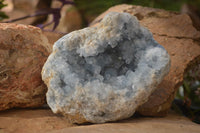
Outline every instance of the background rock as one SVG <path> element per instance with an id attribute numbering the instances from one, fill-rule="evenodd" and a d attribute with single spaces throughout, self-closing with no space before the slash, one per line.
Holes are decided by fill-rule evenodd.
<path id="1" fill-rule="evenodd" d="M 43 34 L 47 37 L 51 47 L 51 51 L 52 49 L 52 48 L 55 42 L 63 36 L 65 35 L 65 34 L 57 32 L 53 31 L 55 32 L 47 31 L 43 31 Z"/>
<path id="2" fill-rule="evenodd" d="M 46 86 L 43 83 L 41 79 L 41 69 L 49 54 L 51 48 L 46 37 L 42 33 L 40 29 L 32 26 L 28 26 L 15 24 L 11 24 L 1 23 L 0 26 L 0 110 L 3 110 L 15 107 L 34 107 L 42 105 L 45 101 Z"/>
<path id="3" fill-rule="evenodd" d="M 3 20 L 6 21 L 7 21 L 22 17 L 27 16 L 25 15 L 29 15 L 33 13 L 37 10 L 37 5 L 39 1 L 40 0 L 8 0 L 10 1 L 5 1 L 6 4 L 8 4 L 8 7 L 4 7 L 6 8 L 4 9 L 6 13 L 9 17 L 10 18 Z M 16 23 L 21 24 L 32 24 L 35 20 L 36 22 L 37 17 L 33 17 L 31 18 L 25 19 L 18 21 L 14 22 Z"/>
<path id="4" fill-rule="evenodd" d="M 80 29 L 82 26 L 82 18 L 78 11 L 76 7 L 72 5 L 65 5 L 62 9 L 60 13 L 61 15 L 61 17 L 58 25 L 55 30 L 55 31 L 64 33 L 68 33 L 72 31 Z M 51 8 L 58 8 L 60 7 L 62 3 L 58 1 L 52 1 Z M 49 15 L 46 23 L 51 22 L 53 19 L 53 15 Z M 51 30 L 53 28 L 53 24 L 50 25 L 46 27 L 45 28 L 45 29 L 49 29 Z"/>
<path id="5" fill-rule="evenodd" d="M 42 10 L 46 10 L 50 7 L 51 1 L 52 0 L 6 0 L 5 3 L 9 6 L 7 6 L 4 8 L 3 9 L 8 16 L 9 17 L 8 19 L 4 19 L 3 22 L 13 22 L 13 20 L 17 19 L 22 18 L 28 15 L 32 15 L 36 13 L 37 11 L 41 12 Z M 23 19 L 21 19 L 17 21 L 14 21 L 14 23 L 20 24 L 33 25 L 37 25 L 42 23 L 43 22 L 47 19 L 47 15 L 44 15 L 40 16 L 30 17 Z"/>
<path id="6" fill-rule="evenodd" d="M 198 30 L 200 30 L 200 15 L 199 10 L 197 6 L 193 6 L 188 4 L 184 4 L 183 6 L 182 4 L 181 13 L 185 13 L 189 15 L 191 18 L 193 22 L 193 26 Z"/>
<path id="7" fill-rule="evenodd" d="M 148 28 L 152 32 L 155 39 L 159 44 L 163 45 L 170 55 L 171 57 L 171 69 L 169 74 L 165 77 L 163 81 L 159 86 L 157 90 L 151 95 L 149 101 L 147 102 L 138 109 L 139 114 L 154 116 L 161 116 L 166 115 L 170 107 L 175 95 L 176 91 L 180 86 L 182 84 L 184 72 L 186 71 L 189 66 L 194 65 L 197 60 L 200 60 L 200 45 L 199 47 L 200 32 L 193 27 L 193 23 L 189 16 L 185 14 L 181 14 L 167 11 L 159 9 L 156 9 L 138 6 L 127 5 L 123 4 L 125 5 L 120 5 L 113 7 L 109 9 L 98 17 L 92 22 L 90 26 L 97 26 L 104 16 L 109 12 L 127 12 L 136 16 L 140 20 L 140 24 Z"/>

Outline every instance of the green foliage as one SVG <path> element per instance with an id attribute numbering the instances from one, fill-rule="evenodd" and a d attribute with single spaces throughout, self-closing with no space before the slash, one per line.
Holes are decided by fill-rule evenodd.
<path id="1" fill-rule="evenodd" d="M 159 8 L 167 10 L 178 11 L 179 11 L 182 4 L 187 2 L 187 0 L 142 0 L 144 1 L 138 0 L 132 0 L 131 4 L 146 6 L 155 8 Z"/>
<path id="2" fill-rule="evenodd" d="M 0 9 L 1 9 L 4 7 L 8 5 L 4 4 L 4 0 L 0 0 Z"/>
<path id="3" fill-rule="evenodd" d="M 181 7 L 184 3 L 186 3 L 190 4 L 195 5 L 198 7 L 200 7 L 200 0 L 97 0 L 99 1 L 92 0 L 94 1 L 88 0 L 74 0 L 76 4 L 77 7 L 87 15 L 98 15 L 106 10 L 112 6 L 120 4 L 127 4 L 138 5 L 150 7 L 157 8 L 165 9 L 166 10 L 179 11 Z"/>
<path id="4" fill-rule="evenodd" d="M 8 17 L 4 12 L 0 11 L 0 21 L 6 18 L 8 18 Z M 0 10 L 6 6 L 8 5 L 6 4 L 4 4 L 4 0 L 0 0 Z"/>
<path id="5" fill-rule="evenodd" d="M 102 13 L 104 11 L 110 7 L 115 5 L 123 3 L 124 0 L 97 0 L 99 1 L 92 0 L 94 1 L 88 0 L 74 0 L 75 3 L 79 10 L 84 11 L 85 14 L 88 15 L 94 15 Z"/>
<path id="6" fill-rule="evenodd" d="M 200 123 L 200 61 L 196 66 L 191 69 L 187 74 L 185 74 L 183 85 L 181 86 L 177 92 L 176 98 L 172 107 L 178 112 L 188 117 L 192 120 L 197 123 Z"/>

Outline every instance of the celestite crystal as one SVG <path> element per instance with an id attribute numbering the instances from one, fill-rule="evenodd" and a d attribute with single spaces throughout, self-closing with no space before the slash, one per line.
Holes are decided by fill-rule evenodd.
<path id="1" fill-rule="evenodd" d="M 74 123 L 82 123 L 87 122 L 98 123 L 102 123 L 110 121 L 114 121 L 127 118 L 133 115 L 138 106 L 147 101 L 150 94 L 154 91 L 165 75 L 169 72 L 170 64 L 170 58 L 166 50 L 154 40 L 151 33 L 145 28 L 139 25 L 138 20 L 134 17 L 127 13 L 119 13 L 113 12 L 106 15 L 97 27 L 91 27 L 76 31 L 66 35 L 56 42 L 53 47 L 53 51 L 44 65 L 42 73 L 42 78 L 48 87 L 47 98 L 47 102 L 54 113 L 60 113 L 67 117 Z"/>

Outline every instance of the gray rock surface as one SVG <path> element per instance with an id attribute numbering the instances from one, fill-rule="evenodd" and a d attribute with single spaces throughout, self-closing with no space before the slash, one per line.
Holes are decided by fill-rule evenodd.
<path id="1" fill-rule="evenodd" d="M 99 123 L 110 121 L 114 121 L 127 118 L 133 115 L 138 106 L 144 103 L 169 71 L 170 65 L 170 58 L 165 49 L 154 40 L 151 33 L 144 27 L 140 26 L 136 18 L 127 13 L 118 13 L 112 12 L 105 16 L 97 27 L 92 27 L 73 32 L 61 38 L 54 44 L 52 53 L 49 57 L 44 66 L 42 72 L 42 78 L 48 87 L 47 98 L 47 102 L 54 113 L 60 113 L 67 117 L 71 120 L 72 123 L 82 123 L 86 122 Z"/>

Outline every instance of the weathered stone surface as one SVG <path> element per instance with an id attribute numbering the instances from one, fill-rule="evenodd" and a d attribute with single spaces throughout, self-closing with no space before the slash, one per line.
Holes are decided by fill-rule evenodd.
<path id="1" fill-rule="evenodd" d="M 13 110 L 2 112 L 0 112 L 0 132 L 3 133 L 44 133 L 48 132 L 49 133 L 133 133 L 131 132 L 138 133 L 174 133 L 172 132 L 179 133 L 200 133 L 200 126 L 192 122 L 188 119 L 186 117 L 180 116 L 172 112 L 171 111 L 167 117 L 157 118 L 153 118 L 135 117 L 115 123 L 109 123 L 93 125 L 78 125 L 80 126 L 69 124 L 66 120 L 61 117 L 57 116 L 49 109 L 36 109 L 32 110 L 28 109 Z"/>
<path id="2" fill-rule="evenodd" d="M 49 133 L 64 133 L 68 132 L 73 133 L 80 133 L 78 132 L 85 133 L 132 133 L 130 132 L 139 133 L 143 132 L 146 133 L 170 133 L 174 132 L 179 133 L 189 133 L 187 132 L 194 133 L 199 133 L 200 129 L 199 125 L 191 122 L 191 121 L 186 118 L 182 117 L 184 116 L 179 116 L 172 113 L 170 113 L 169 116 L 162 118 L 141 118 L 131 119 L 124 121 L 119 122 L 121 123 L 112 123 L 102 124 L 87 126 L 83 126 L 61 129 L 56 131 L 56 130 Z"/>
<path id="3" fill-rule="evenodd" d="M 47 98 L 47 102 L 55 114 L 56 113 L 61 113 L 69 118 L 71 122 L 78 123 L 88 122 L 97 123 L 101 123 L 109 121 L 113 121 L 127 118 L 133 115 L 137 107 L 147 101 L 149 96 L 155 89 L 162 80 L 164 76 L 168 73 L 170 65 L 170 59 L 168 54 L 165 49 L 152 38 L 152 34 L 145 28 L 140 26 L 136 18 L 127 13 L 118 13 L 112 12 L 103 19 L 99 26 L 87 28 L 73 32 L 61 38 L 54 44 L 52 53 L 45 64 L 42 71 L 42 78 L 48 87 Z"/>
<path id="4" fill-rule="evenodd" d="M 193 23 L 189 16 L 185 14 L 181 14 L 167 11 L 159 9 L 156 9 L 138 6 L 128 5 L 119 5 L 111 8 L 107 11 L 94 20 L 91 24 L 92 27 L 97 26 L 102 19 L 107 13 L 115 11 L 116 12 L 127 12 L 136 16 L 140 20 L 140 24 L 148 28 L 152 32 L 154 37 L 157 42 L 163 46 L 167 50 L 170 55 L 171 59 L 171 66 L 169 74 L 167 75 L 159 86 L 157 90 L 151 95 L 149 100 L 145 104 L 140 107 L 139 112 L 144 115 L 159 116 L 166 115 L 170 107 L 176 91 L 182 83 L 183 79 L 184 72 L 188 69 L 189 66 L 194 65 L 195 61 L 200 60 L 200 45 L 199 47 L 200 32 L 193 27 Z"/>
<path id="5" fill-rule="evenodd" d="M 41 71 L 42 67 L 48 56 L 50 52 L 50 46 L 46 37 L 42 33 L 40 29 L 32 26 L 28 26 L 15 24 L 11 24 L 1 23 L 0 26 L 0 110 L 8 109 L 14 107 L 33 107 L 42 105 L 45 101 L 46 87 L 41 78 Z"/>
<path id="6" fill-rule="evenodd" d="M 27 109 L 13 109 L 11 110 L 1 111 L 0 114 L 0 133 L 44 133 L 61 129 L 74 126 L 73 124 L 67 123 L 67 121 L 61 117 L 54 115 L 50 109 L 33 109 L 35 110 Z"/>

